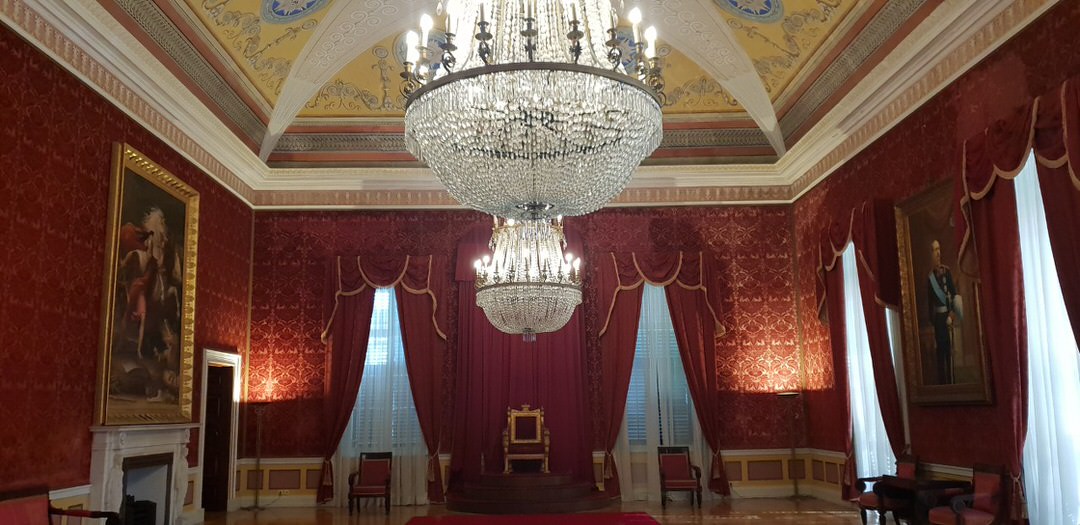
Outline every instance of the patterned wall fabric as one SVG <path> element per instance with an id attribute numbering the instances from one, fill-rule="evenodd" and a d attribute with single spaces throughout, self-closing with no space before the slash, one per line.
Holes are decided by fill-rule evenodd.
<path id="1" fill-rule="evenodd" d="M 771 392 L 795 388 L 799 371 L 792 282 L 791 212 L 789 207 L 737 207 L 729 208 L 681 208 L 603 211 L 588 217 L 568 219 L 568 227 L 582 233 L 587 270 L 593 254 L 609 251 L 645 251 L 710 250 L 717 254 L 724 272 L 722 283 L 731 289 L 722 307 L 727 335 L 718 342 L 725 361 L 717 371 L 730 432 L 728 448 L 789 446 L 789 427 L 776 407 L 781 401 Z M 264 417 L 274 439 L 263 444 L 264 455 L 307 456 L 318 454 L 325 351 L 318 338 L 326 315 L 326 259 L 335 254 L 394 253 L 454 253 L 458 240 L 472 226 L 485 227 L 491 220 L 475 212 L 293 212 L 256 214 L 251 367 L 248 393 L 252 400 L 272 399 L 276 402 Z M 456 296 L 449 300 L 451 349 L 456 337 Z M 595 340 L 596 312 L 586 308 L 588 340 Z M 587 359 L 595 359 L 597 349 L 589 345 Z M 247 440 L 246 454 L 253 453 L 253 441 Z"/>
<path id="2" fill-rule="evenodd" d="M 97 365 L 105 250 L 107 206 L 113 141 L 127 142 L 195 188 L 202 195 L 196 307 L 196 385 L 200 382 L 201 350 L 204 346 L 242 350 L 246 343 L 252 214 L 249 208 L 175 152 L 8 29 L 1 28 L 0 39 L 0 107 L 4 108 L 0 124 L 0 246 L 0 375 L 0 484 L 0 491 L 36 483 L 58 489 L 88 483 Z M 191 459 L 197 458 L 197 440 L 193 440 Z"/>
<path id="3" fill-rule="evenodd" d="M 814 295 L 816 251 L 821 229 L 868 198 L 891 198 L 899 202 L 944 179 L 954 177 L 959 167 L 962 141 L 1004 116 L 1026 99 L 1044 94 L 1068 78 L 1080 74 L 1080 41 L 1070 36 L 1080 22 L 1080 3 L 1062 2 L 951 85 L 800 199 L 795 205 L 800 323 L 803 327 L 809 387 L 817 392 L 808 392 L 810 446 L 832 450 L 843 450 L 843 430 L 834 425 L 843 399 L 834 391 L 828 329 L 818 321 Z M 975 462 L 1001 463 L 996 446 L 1007 434 L 990 422 L 1000 420 L 1000 407 L 927 407 L 912 405 L 910 411 L 912 447 L 923 461 L 968 466 Z M 913 370 L 913 362 L 907 358 L 907 370 Z"/>

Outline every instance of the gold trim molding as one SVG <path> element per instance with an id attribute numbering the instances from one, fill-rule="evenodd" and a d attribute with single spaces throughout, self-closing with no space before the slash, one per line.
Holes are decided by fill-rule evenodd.
<path id="1" fill-rule="evenodd" d="M 145 76 L 169 72 L 94 1 L 74 0 L 70 5 L 56 6 L 45 0 L 0 0 L 0 19 L 255 209 L 322 208 L 383 208 L 404 209 L 453 208 L 459 206 L 438 186 L 405 189 L 360 187 L 354 182 L 351 189 L 333 189 L 328 181 L 298 178 L 286 184 L 275 182 L 277 172 L 285 170 L 267 168 L 249 148 L 207 137 L 191 124 L 210 112 L 203 106 L 170 111 L 182 97 L 158 93 L 134 82 L 137 75 L 123 69 L 131 64 L 146 69 Z M 650 187 L 630 187 L 612 205 L 617 206 L 698 205 L 792 203 L 933 96 L 1059 0 L 997 0 L 970 4 L 944 1 L 922 24 L 941 24 L 940 11 L 954 17 L 979 26 L 962 40 L 942 43 L 932 39 L 915 53 L 925 57 L 942 57 L 913 70 L 908 87 L 879 101 L 872 101 L 876 90 L 866 85 L 871 78 L 883 81 L 910 66 L 906 63 L 888 65 L 888 58 L 836 107 L 855 107 L 843 116 L 834 112 L 821 121 L 786 155 L 763 172 L 761 165 L 708 165 L 709 176 L 702 176 L 703 166 L 685 166 L 687 172 L 696 174 L 691 184 L 679 179 L 676 166 L 665 166 L 671 177 L 657 177 Z M 361 181 L 386 171 L 378 168 L 340 170 L 336 181 Z M 95 56 L 122 57 L 123 65 L 102 64 Z M 925 36 L 926 31 L 915 30 L 902 45 Z M 864 101 L 845 102 L 858 92 L 863 92 Z M 187 121 L 173 121 L 166 115 L 184 114 Z M 210 123 L 231 134 L 215 117 Z M 648 178 L 649 166 L 639 170 Z M 755 176 L 769 181 L 754 183 Z M 111 35 L 124 42 L 108 41 Z"/>

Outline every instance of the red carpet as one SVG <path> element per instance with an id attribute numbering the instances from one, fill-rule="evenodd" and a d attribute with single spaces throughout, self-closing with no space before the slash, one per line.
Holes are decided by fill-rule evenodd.
<path id="1" fill-rule="evenodd" d="M 509 515 L 462 516 L 462 515 L 434 517 L 419 517 L 411 519 L 406 525 L 499 525 L 503 524 L 526 525 L 545 525 L 549 524 L 570 525 L 660 525 L 646 513 L 585 513 L 583 514 L 546 515 L 517 516 Z"/>

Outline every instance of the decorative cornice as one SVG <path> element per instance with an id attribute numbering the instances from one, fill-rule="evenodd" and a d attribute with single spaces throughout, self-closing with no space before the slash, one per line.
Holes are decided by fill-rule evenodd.
<path id="1" fill-rule="evenodd" d="M 166 142 L 240 198 L 251 203 L 252 188 L 221 161 L 232 156 L 223 156 L 216 150 L 213 154 L 175 123 L 178 113 L 162 111 L 161 105 L 176 106 L 178 101 L 166 94 L 182 96 L 186 91 L 179 82 L 162 67 L 157 77 L 149 77 L 130 65 L 131 61 L 155 59 L 128 34 L 135 47 L 127 46 L 121 50 L 118 40 L 110 40 L 108 30 L 123 30 L 95 1 L 82 0 L 79 6 L 50 3 L 44 6 L 41 0 L 0 0 L 0 20 L 17 32 L 140 124 Z M 210 145 L 216 147 L 227 145 L 246 149 L 230 130 L 210 125 L 203 136 L 211 140 Z M 218 121 L 207 110 L 192 119 L 205 124 Z M 183 105 L 190 109 L 206 108 L 192 95 Z M 154 82 L 170 82 L 174 82 L 168 88 Z M 113 46 L 101 46 L 103 41 L 112 42 Z M 129 66 L 120 74 L 121 64 Z"/>
<path id="2" fill-rule="evenodd" d="M 805 170 L 791 182 L 792 197 L 794 201 L 905 118 L 1040 15 L 1059 0 L 995 0 L 978 3 L 966 9 L 957 9 L 953 1 L 944 5 L 956 14 L 945 20 L 939 19 L 928 21 L 936 27 L 920 28 L 913 35 L 917 43 L 904 42 L 906 49 L 898 49 L 877 68 L 892 69 L 891 74 L 879 73 L 873 87 L 877 90 L 866 98 L 865 102 L 845 117 L 833 115 L 814 126 L 816 130 L 833 126 L 843 130 L 853 129 L 842 141 L 831 147 Z M 778 163 L 783 171 L 786 158 Z"/>
<path id="3" fill-rule="evenodd" d="M 927 0 L 891 0 L 879 11 L 839 56 L 828 65 L 823 73 L 797 101 L 793 107 L 780 119 L 780 125 L 786 139 L 793 135 L 831 97 L 847 82 L 854 73 L 864 66 L 866 60 L 888 40 L 893 37 L 902 25 L 908 20 L 925 4 Z"/>
<path id="4" fill-rule="evenodd" d="M 168 17 L 154 2 L 146 0 L 114 0 L 119 7 L 167 54 L 198 88 L 204 91 L 221 109 L 230 121 L 256 143 L 260 143 L 266 131 L 266 126 L 251 109 L 197 50 Z"/>
<path id="5" fill-rule="evenodd" d="M 254 208 L 440 208 L 457 206 L 425 169 L 268 169 L 208 108 L 94 0 L 71 0 L 61 3 L 44 0 L 0 0 L 0 19 Z M 773 165 L 646 166 L 639 169 L 629 188 L 615 201 L 615 206 L 744 203 L 791 203 L 1046 10 L 1059 0 L 993 0 L 965 2 L 947 0 L 837 104 L 836 108 L 816 123 L 790 152 Z"/>

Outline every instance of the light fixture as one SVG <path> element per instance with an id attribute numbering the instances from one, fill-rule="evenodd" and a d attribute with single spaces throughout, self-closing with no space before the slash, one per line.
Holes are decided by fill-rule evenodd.
<path id="1" fill-rule="evenodd" d="M 475 262 L 477 305 L 483 309 L 490 322 L 503 333 L 522 334 L 526 342 L 535 341 L 535 334 L 557 331 L 567 323 L 582 298 L 581 287 L 580 259 L 563 251 L 566 245 L 561 219 L 503 220 L 495 218 L 490 246 L 493 253 Z"/>
<path id="2" fill-rule="evenodd" d="M 635 8 L 628 14 L 633 36 L 618 32 L 618 16 L 608 0 L 449 0 L 445 7 L 445 38 L 425 39 L 431 26 L 430 17 L 422 18 L 420 43 L 407 51 L 402 90 L 407 97 L 405 127 L 407 150 L 431 168 L 453 197 L 466 206 L 500 217 L 527 219 L 586 214 L 602 207 L 624 189 L 637 166 L 659 146 L 662 136 L 663 78 L 655 49 L 656 29 L 645 29 L 648 45 L 641 37 L 641 11 Z"/>

